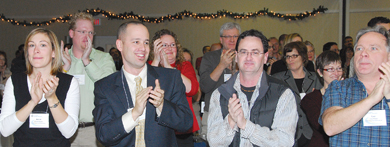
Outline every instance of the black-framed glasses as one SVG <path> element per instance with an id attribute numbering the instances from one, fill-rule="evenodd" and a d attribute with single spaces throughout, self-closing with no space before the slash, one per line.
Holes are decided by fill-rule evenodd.
<path id="1" fill-rule="evenodd" d="M 333 68 L 323 69 L 324 71 L 331 72 L 335 72 L 336 71 L 341 72 L 344 70 L 340 67 L 338 68 Z"/>
<path id="2" fill-rule="evenodd" d="M 285 59 L 291 59 L 289 58 L 296 59 L 299 55 L 298 54 L 294 54 L 290 56 L 291 55 L 288 55 L 284 56 Z"/>
<path id="3" fill-rule="evenodd" d="M 90 31 L 86 31 L 82 30 L 84 31 L 79 30 L 75 30 L 75 31 L 84 35 L 86 34 L 91 35 L 95 35 L 96 33 L 97 32 Z"/>
<path id="4" fill-rule="evenodd" d="M 220 36 L 226 39 L 232 39 L 230 38 L 236 39 L 239 37 L 237 36 Z"/>

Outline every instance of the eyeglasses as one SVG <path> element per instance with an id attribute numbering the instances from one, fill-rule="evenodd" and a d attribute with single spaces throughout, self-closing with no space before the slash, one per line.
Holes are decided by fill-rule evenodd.
<path id="1" fill-rule="evenodd" d="M 86 34 L 90 35 L 94 35 L 97 33 L 95 32 L 89 31 L 85 31 L 75 30 L 75 31 L 84 35 Z"/>
<path id="2" fill-rule="evenodd" d="M 173 43 L 169 45 L 167 44 L 163 44 L 162 47 L 164 48 L 168 48 L 168 47 L 172 48 L 176 48 L 176 44 Z"/>
<path id="3" fill-rule="evenodd" d="M 288 55 L 284 56 L 285 59 L 291 59 L 289 58 L 296 59 L 299 55 L 298 54 L 294 54 L 290 56 L 291 55 Z"/>
<path id="4" fill-rule="evenodd" d="M 329 51 L 338 52 L 341 50 L 337 49 L 332 49 Z"/>
<path id="5" fill-rule="evenodd" d="M 226 39 L 233 39 L 231 38 L 236 39 L 239 37 L 237 36 L 220 36 Z"/>
<path id="6" fill-rule="evenodd" d="M 344 70 L 340 67 L 338 68 L 333 68 L 323 69 L 324 71 L 331 72 L 335 72 L 336 71 L 341 72 Z"/>
<path id="7" fill-rule="evenodd" d="M 249 53 L 251 56 L 260 56 L 258 55 L 263 54 L 265 53 L 261 53 L 257 50 L 250 52 L 246 50 L 241 50 L 237 53 L 241 56 L 248 56 Z"/>

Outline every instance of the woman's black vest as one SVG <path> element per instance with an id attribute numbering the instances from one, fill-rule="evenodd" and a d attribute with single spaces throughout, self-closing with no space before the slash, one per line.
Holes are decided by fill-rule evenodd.
<path id="1" fill-rule="evenodd" d="M 18 147 L 46 147 L 44 146 L 53 147 L 70 147 L 70 141 L 64 137 L 58 129 L 56 125 L 47 102 L 45 101 L 39 104 L 33 109 L 33 113 L 46 113 L 46 109 L 49 116 L 49 128 L 29 128 L 29 118 L 25 121 L 23 125 L 14 133 L 14 142 L 13 146 Z M 11 76 L 14 89 L 14 93 L 16 102 L 16 106 L 15 111 L 20 110 L 24 106 L 31 100 L 31 96 L 29 92 L 27 81 L 27 75 L 24 73 L 19 73 Z M 55 92 L 62 106 L 65 107 L 65 101 L 70 85 L 72 78 L 72 76 L 58 72 L 57 76 L 60 80 L 59 79 L 59 84 Z"/>

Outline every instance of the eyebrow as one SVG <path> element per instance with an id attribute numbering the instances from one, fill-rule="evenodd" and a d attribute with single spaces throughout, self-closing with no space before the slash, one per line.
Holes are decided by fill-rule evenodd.
<path id="1" fill-rule="evenodd" d="M 253 50 L 259 51 L 260 51 L 260 50 L 256 48 L 254 49 L 242 49 L 244 48 L 240 49 L 241 50 L 248 50 L 255 51 Z"/>
<path id="2" fill-rule="evenodd" d="M 44 42 L 49 43 L 49 42 L 45 40 L 42 40 L 38 42 Z M 33 41 L 29 41 L 28 43 L 33 42 L 31 43 L 35 43 Z"/>
<path id="3" fill-rule="evenodd" d="M 138 40 L 143 40 L 140 38 L 132 38 L 131 41 Z M 149 41 L 149 39 L 144 40 L 147 41 Z"/>

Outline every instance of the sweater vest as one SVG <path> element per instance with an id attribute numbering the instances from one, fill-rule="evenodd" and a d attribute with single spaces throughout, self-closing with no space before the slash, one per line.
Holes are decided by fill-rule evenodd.
<path id="1" fill-rule="evenodd" d="M 263 127 L 267 127 L 272 131 L 271 125 L 272 127 L 274 116 L 279 99 L 282 94 L 288 87 L 286 84 L 275 78 L 271 77 L 267 75 L 263 75 L 261 81 L 261 85 L 258 90 L 259 94 L 252 107 L 250 111 L 250 121 Z M 229 112 L 228 111 L 228 107 L 229 99 L 233 93 L 237 93 L 233 87 L 235 81 L 237 77 L 237 73 L 226 83 L 218 89 L 221 93 L 220 102 L 222 114 L 223 118 L 225 118 Z M 236 133 L 232 142 L 229 146 L 232 147 L 236 147 L 240 146 L 240 131 Z M 256 145 L 252 145 L 256 147 Z"/>
<path id="2" fill-rule="evenodd" d="M 70 141 L 64 137 L 58 129 L 56 125 L 52 115 L 47 101 L 45 101 L 37 105 L 36 105 L 32 112 L 33 113 L 45 113 L 49 114 L 49 128 L 29 128 L 29 117 L 20 128 L 18 128 L 14 134 L 14 142 L 13 146 L 18 147 L 42 147 L 46 146 L 51 147 L 70 147 Z M 31 100 L 31 96 L 29 92 L 27 80 L 28 76 L 24 73 L 19 73 L 11 75 L 14 88 L 14 92 L 16 104 L 15 110 L 18 111 L 23 107 Z M 59 84 L 57 88 L 55 93 L 61 104 L 65 109 L 65 100 L 72 80 L 72 76 L 58 72 L 57 76 L 59 79 Z"/>

